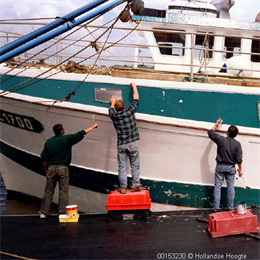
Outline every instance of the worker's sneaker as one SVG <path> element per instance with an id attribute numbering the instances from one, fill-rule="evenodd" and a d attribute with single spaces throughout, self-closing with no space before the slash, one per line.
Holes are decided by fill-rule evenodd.
<path id="1" fill-rule="evenodd" d="M 137 185 L 132 185 L 131 187 L 131 191 L 142 191 L 143 189 L 141 184 Z"/>
<path id="2" fill-rule="evenodd" d="M 41 219 L 46 218 L 46 214 L 43 214 L 43 213 L 39 211 L 40 217 Z"/>
<path id="3" fill-rule="evenodd" d="M 212 208 L 213 213 L 222 212 L 223 210 L 219 208 L 220 209 L 214 208 Z"/>
<path id="4" fill-rule="evenodd" d="M 123 187 L 120 187 L 118 190 L 118 192 L 122 193 L 120 194 L 125 194 L 127 189 Z"/>

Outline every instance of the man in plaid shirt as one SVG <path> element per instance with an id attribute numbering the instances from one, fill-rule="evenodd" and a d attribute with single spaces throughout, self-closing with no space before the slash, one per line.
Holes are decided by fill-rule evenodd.
<path id="1" fill-rule="evenodd" d="M 126 169 L 127 163 L 127 159 L 129 158 L 131 169 L 132 178 L 132 182 L 131 191 L 142 191 L 142 186 L 140 183 L 140 162 L 138 140 L 140 139 L 138 129 L 136 125 L 135 115 L 135 111 L 137 110 L 139 102 L 139 94 L 135 83 L 129 83 L 133 90 L 133 99 L 129 107 L 125 108 L 123 100 L 117 100 L 115 96 L 112 96 L 110 99 L 111 105 L 109 109 L 109 115 L 113 122 L 115 128 L 117 132 L 117 139 L 118 137 L 117 146 L 118 164 L 119 180 L 120 186 L 118 190 L 120 193 L 125 194 L 127 189 L 127 173 Z"/>

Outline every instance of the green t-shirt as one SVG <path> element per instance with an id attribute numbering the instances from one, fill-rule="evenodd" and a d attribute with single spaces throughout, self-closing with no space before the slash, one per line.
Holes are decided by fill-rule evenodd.
<path id="1" fill-rule="evenodd" d="M 42 161 L 47 162 L 48 166 L 53 165 L 63 165 L 68 166 L 71 162 L 71 156 L 72 152 L 71 150 L 72 146 L 76 144 L 81 141 L 86 133 L 83 129 L 77 133 L 68 135 L 54 136 L 48 139 L 45 143 L 44 148 L 41 154 Z"/>

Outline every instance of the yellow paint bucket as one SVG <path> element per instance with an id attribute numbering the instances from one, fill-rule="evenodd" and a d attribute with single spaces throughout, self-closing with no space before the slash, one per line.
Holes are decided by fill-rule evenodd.
<path id="1" fill-rule="evenodd" d="M 70 206 L 66 206 L 66 208 L 67 214 L 69 218 L 78 218 L 78 205 L 68 205 Z"/>

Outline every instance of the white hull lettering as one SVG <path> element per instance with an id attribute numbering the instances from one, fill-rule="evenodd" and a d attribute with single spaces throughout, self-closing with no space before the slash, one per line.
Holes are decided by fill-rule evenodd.
<path id="1" fill-rule="evenodd" d="M 43 131 L 44 129 L 43 125 L 37 120 L 32 117 L 27 116 L 23 115 L 20 115 L 9 112 L 8 111 L 0 110 L 0 122 L 3 123 L 19 128 L 24 130 L 31 131 L 39 133 Z"/>

